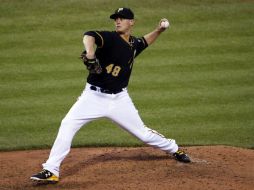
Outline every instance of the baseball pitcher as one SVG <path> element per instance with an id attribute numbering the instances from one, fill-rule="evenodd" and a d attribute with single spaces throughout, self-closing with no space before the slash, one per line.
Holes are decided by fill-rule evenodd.
<path id="1" fill-rule="evenodd" d="M 167 138 L 155 131 L 145 126 L 138 113 L 128 93 L 127 88 L 134 63 L 134 59 L 144 50 L 156 40 L 161 33 L 165 31 L 169 24 L 168 19 L 161 19 L 157 27 L 151 32 L 141 37 L 135 37 L 131 35 L 132 29 L 135 23 L 134 19 L 134 15 L 131 9 L 127 8 L 119 8 L 109 17 L 114 20 L 115 31 L 87 31 L 84 35 L 83 41 L 85 49 L 81 54 L 81 58 L 85 66 L 89 72 L 85 88 L 78 100 L 72 107 L 62 121 L 58 134 L 52 148 L 48 159 L 43 165 L 43 170 L 37 174 L 33 175 L 30 179 L 39 182 L 55 183 L 59 181 L 60 165 L 69 152 L 73 138 L 78 131 L 88 123 L 99 118 L 107 118 L 113 121 L 120 127 L 136 137 L 148 145 L 159 149 L 173 155 L 177 161 L 188 163 L 190 159 L 186 153 L 179 149 L 175 141 Z"/>

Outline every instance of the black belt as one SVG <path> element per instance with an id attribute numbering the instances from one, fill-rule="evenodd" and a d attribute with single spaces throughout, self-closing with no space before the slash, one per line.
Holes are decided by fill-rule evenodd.
<path id="1" fill-rule="evenodd" d="M 97 91 L 102 93 L 111 94 L 115 94 L 119 93 L 123 91 L 122 89 L 116 90 L 111 90 L 105 89 L 98 87 L 92 85 L 91 87 L 90 85 L 90 89 L 94 91 Z"/>

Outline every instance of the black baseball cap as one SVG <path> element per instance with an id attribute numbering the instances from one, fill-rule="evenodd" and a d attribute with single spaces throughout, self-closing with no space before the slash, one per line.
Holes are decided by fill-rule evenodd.
<path id="1" fill-rule="evenodd" d="M 134 14 L 130 8 L 119 8 L 115 10 L 114 14 L 110 15 L 110 18 L 113 19 L 119 18 L 130 19 L 134 19 Z"/>

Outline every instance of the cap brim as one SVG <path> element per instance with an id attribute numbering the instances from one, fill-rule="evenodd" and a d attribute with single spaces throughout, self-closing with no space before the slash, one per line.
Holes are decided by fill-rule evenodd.
<path id="1" fill-rule="evenodd" d="M 130 19 L 135 19 L 133 18 L 127 17 L 124 15 L 117 13 L 115 13 L 111 15 L 110 18 L 113 19 L 119 18 Z"/>
<path id="2" fill-rule="evenodd" d="M 117 13 L 113 14 L 109 17 L 112 19 L 121 18 L 126 18 L 122 15 Z"/>

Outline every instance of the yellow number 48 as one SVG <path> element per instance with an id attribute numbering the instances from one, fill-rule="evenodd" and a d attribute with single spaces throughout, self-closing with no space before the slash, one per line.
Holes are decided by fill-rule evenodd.
<path id="1" fill-rule="evenodd" d="M 115 77 L 117 77 L 118 76 L 121 69 L 121 67 L 119 66 L 114 66 L 114 64 L 111 64 L 107 66 L 106 69 L 108 74 L 110 74 L 110 73 Z"/>

